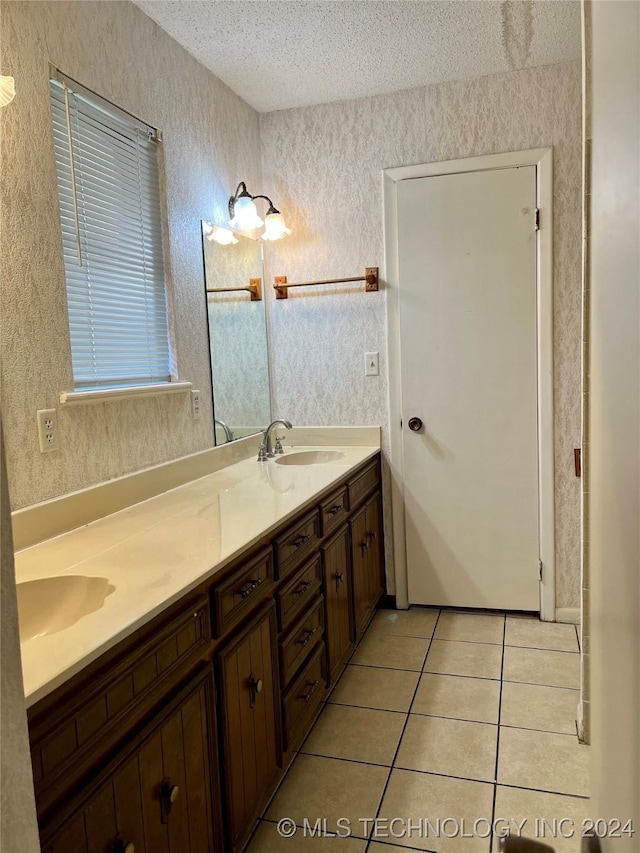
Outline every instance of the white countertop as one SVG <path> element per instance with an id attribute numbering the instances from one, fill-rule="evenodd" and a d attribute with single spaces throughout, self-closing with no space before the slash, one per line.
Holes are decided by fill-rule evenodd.
<path id="1" fill-rule="evenodd" d="M 306 503 L 379 451 L 378 446 L 286 447 L 285 454 L 307 450 L 336 450 L 343 454 L 340 460 L 305 466 L 278 465 L 273 460 L 260 464 L 252 457 L 72 531 L 16 553 L 16 580 L 18 584 L 42 578 L 76 575 L 104 578 L 115 588 L 101 607 L 63 630 L 30 639 L 21 644 L 24 686 L 27 707 L 31 706 L 99 656 L 211 576 L 299 510 Z"/>

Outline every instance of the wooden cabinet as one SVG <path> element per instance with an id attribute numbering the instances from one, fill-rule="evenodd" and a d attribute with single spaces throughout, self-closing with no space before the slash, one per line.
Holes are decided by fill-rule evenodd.
<path id="1" fill-rule="evenodd" d="M 352 648 L 354 636 L 352 613 L 351 581 L 349 543 L 349 527 L 345 524 L 339 532 L 322 547 L 323 560 L 324 592 L 326 612 L 326 641 L 330 681 L 333 681 L 342 663 Z"/>
<path id="2" fill-rule="evenodd" d="M 226 796 L 226 815 L 230 849 L 239 850 L 253 828 L 253 824 L 271 793 L 281 765 L 279 698 L 279 684 L 275 655 L 275 607 L 273 603 L 262 613 L 218 653 L 218 670 L 220 682 L 221 717 Z"/>
<path id="3" fill-rule="evenodd" d="M 37 809 L 43 853 L 234 853 L 242 850 L 260 814 L 319 711 L 326 693 L 370 620 L 384 588 L 380 464 L 376 456 L 300 508 L 300 512 L 103 655 L 28 710 Z"/>
<path id="4" fill-rule="evenodd" d="M 375 492 L 354 515 L 351 520 L 352 582 L 353 587 L 354 613 L 356 637 L 360 636 L 370 619 L 378 601 L 384 590 L 382 538 L 382 521 L 380 492 Z"/>
<path id="5" fill-rule="evenodd" d="M 69 810 L 62 809 L 50 831 L 44 830 L 41 837 L 43 853 L 208 853 L 221 849 L 214 834 L 220 834 L 220 822 L 215 812 L 211 774 L 215 758 L 215 746 L 209 724 L 209 710 L 212 704 L 212 677 L 208 669 L 196 677 L 163 712 L 156 717 L 94 780 Z"/>

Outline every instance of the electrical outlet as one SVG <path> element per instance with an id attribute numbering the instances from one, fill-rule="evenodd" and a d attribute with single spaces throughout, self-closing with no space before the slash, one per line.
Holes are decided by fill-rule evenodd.
<path id="1" fill-rule="evenodd" d="M 37 422 L 40 453 L 46 453 L 58 450 L 58 444 L 57 413 L 55 409 L 37 410 Z"/>
<path id="2" fill-rule="evenodd" d="M 191 393 L 191 397 L 192 417 L 195 421 L 201 418 L 201 404 L 200 391 L 198 390 L 192 389 L 190 393 Z"/>
<path id="3" fill-rule="evenodd" d="M 379 376 L 379 352 L 365 352 L 365 376 Z"/>

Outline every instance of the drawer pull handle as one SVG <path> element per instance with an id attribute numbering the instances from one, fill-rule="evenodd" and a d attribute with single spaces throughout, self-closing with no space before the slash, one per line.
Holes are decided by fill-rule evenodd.
<path id="1" fill-rule="evenodd" d="M 334 516 L 336 515 L 341 511 L 342 511 L 343 507 L 342 505 L 334 505 L 329 511 L 330 515 Z"/>
<path id="2" fill-rule="evenodd" d="M 167 778 L 162 781 L 160 788 L 161 820 L 165 824 L 168 820 L 172 807 L 176 802 L 179 796 L 179 786 L 171 784 L 170 780 Z"/>
<path id="3" fill-rule="evenodd" d="M 249 596 L 252 592 L 260 586 L 264 579 L 262 577 L 247 582 L 248 585 L 239 593 L 240 597 L 244 599 Z"/>
<path id="4" fill-rule="evenodd" d="M 261 693 L 263 690 L 264 685 L 262 679 L 258 678 L 250 674 L 248 682 L 250 697 L 250 706 L 252 709 L 255 705 L 257 695 Z"/>
<path id="5" fill-rule="evenodd" d="M 369 532 L 366 534 L 368 540 L 374 540 L 376 537 L 376 533 L 374 532 Z"/>
<path id="6" fill-rule="evenodd" d="M 317 625 L 311 629 L 306 630 L 302 638 L 297 641 L 304 647 L 308 644 L 317 631 L 318 630 Z"/>
<path id="7" fill-rule="evenodd" d="M 122 839 L 117 838 L 115 842 L 113 848 L 113 853 L 135 853 L 135 845 L 131 842 L 127 842 Z"/>
<path id="8" fill-rule="evenodd" d="M 300 697 L 305 703 L 309 702 L 319 683 L 316 679 L 309 687 L 306 693 Z"/>
<path id="9" fill-rule="evenodd" d="M 341 572 L 336 572 L 335 576 L 336 588 L 336 592 L 340 591 L 339 590 L 340 585 L 344 580 L 344 574 Z"/>
<path id="10" fill-rule="evenodd" d="M 293 543 L 295 548 L 300 548 L 311 538 L 311 534 L 305 534 L 298 537 Z"/>
<path id="11" fill-rule="evenodd" d="M 295 591 L 295 595 L 302 595 L 307 592 L 307 591 L 312 584 L 312 581 L 306 580 L 301 583 L 300 587 Z"/>

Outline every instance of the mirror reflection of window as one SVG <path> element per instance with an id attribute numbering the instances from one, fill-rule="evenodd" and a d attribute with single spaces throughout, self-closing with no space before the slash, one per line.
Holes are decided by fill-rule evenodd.
<path id="1" fill-rule="evenodd" d="M 216 445 L 257 433 L 271 421 L 267 336 L 264 300 L 260 289 L 251 293 L 251 282 L 263 278 L 262 246 L 260 242 L 202 222 L 203 250 L 214 407 Z"/>

